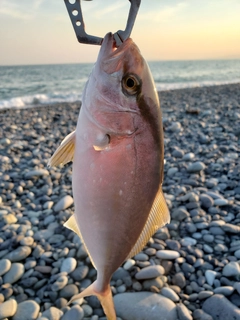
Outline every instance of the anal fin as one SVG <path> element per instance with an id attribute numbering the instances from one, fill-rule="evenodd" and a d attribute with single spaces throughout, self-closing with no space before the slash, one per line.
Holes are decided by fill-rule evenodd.
<path id="1" fill-rule="evenodd" d="M 153 234 L 161 227 L 170 222 L 170 216 L 168 208 L 162 191 L 162 188 L 160 187 L 153 203 L 152 207 L 145 225 L 137 241 L 132 249 L 129 254 L 127 258 L 128 259 L 139 253 Z"/>
<path id="2" fill-rule="evenodd" d="M 79 228 L 76 221 L 74 214 L 64 223 L 64 226 L 73 231 L 79 236 L 86 249 L 87 252 L 92 264 L 96 270 L 96 268 L 94 262 L 91 256 L 85 243 Z"/>
<path id="3" fill-rule="evenodd" d="M 73 132 L 66 136 L 52 156 L 49 161 L 48 164 L 49 168 L 51 166 L 56 166 L 62 163 L 63 164 L 65 164 L 73 160 L 75 147 L 75 131 L 73 131 Z"/>

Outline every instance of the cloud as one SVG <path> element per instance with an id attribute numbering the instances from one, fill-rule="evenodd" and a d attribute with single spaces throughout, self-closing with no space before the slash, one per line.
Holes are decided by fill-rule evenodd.
<path id="1" fill-rule="evenodd" d="M 180 11 L 181 11 L 186 7 L 187 7 L 189 3 L 186 1 L 184 2 L 180 2 L 177 4 L 173 6 L 168 6 L 161 8 L 160 6 L 158 9 L 154 8 L 153 10 L 142 13 L 141 12 L 138 16 L 138 19 L 144 21 L 142 20 L 148 21 L 163 22 L 167 22 L 171 20 L 178 15 Z"/>
<path id="2" fill-rule="evenodd" d="M 11 2 L 7 0 L 1 0 L 0 13 L 0 15 L 3 15 L 22 20 L 31 20 L 35 18 L 37 13 L 37 11 L 42 4 L 45 0 L 35 0 L 30 2 L 25 0 L 21 0 L 21 2 L 16 0 L 11 0 Z"/>
<path id="3" fill-rule="evenodd" d="M 112 12 L 119 12 L 117 11 L 125 7 L 126 5 L 126 3 L 124 2 L 118 2 L 120 3 L 111 4 L 113 5 L 104 8 L 104 9 L 97 11 L 97 15 L 98 17 L 103 16 Z"/>

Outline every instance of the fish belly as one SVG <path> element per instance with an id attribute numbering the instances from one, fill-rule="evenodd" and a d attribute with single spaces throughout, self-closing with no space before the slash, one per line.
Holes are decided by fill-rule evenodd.
<path id="1" fill-rule="evenodd" d="M 85 121 L 84 126 L 77 129 L 76 144 L 73 165 L 73 191 L 75 206 L 76 219 L 85 244 L 98 271 L 99 272 L 108 273 L 104 276 L 110 278 L 112 274 L 124 261 L 130 252 L 137 240 L 145 224 L 153 202 L 159 187 L 160 175 L 160 168 L 159 155 L 152 145 L 150 137 L 146 136 L 136 135 L 129 137 L 116 138 L 115 144 L 101 151 L 96 151 L 92 145 L 83 140 L 84 134 L 86 138 L 86 127 L 89 127 Z M 93 130 L 88 130 L 90 137 Z"/>

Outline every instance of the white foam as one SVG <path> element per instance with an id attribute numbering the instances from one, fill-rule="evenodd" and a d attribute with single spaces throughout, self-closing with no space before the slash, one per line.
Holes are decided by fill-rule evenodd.
<path id="1" fill-rule="evenodd" d="M 194 82 L 189 82 L 163 83 L 155 83 L 156 85 L 157 91 L 166 91 L 180 89 L 190 88 L 215 86 L 222 85 L 235 84 L 240 82 L 240 77 L 239 79 L 235 79 L 230 81 L 212 81 Z"/>
<path id="2" fill-rule="evenodd" d="M 73 102 L 81 100 L 81 95 L 77 93 L 73 92 L 64 94 L 65 93 L 54 92 L 54 93 L 50 95 L 44 94 L 38 94 L 26 96 L 17 97 L 6 100 L 0 100 L 0 109 L 17 108 L 22 108 L 33 107 L 37 105 L 44 105 L 57 103 L 66 102 Z"/>

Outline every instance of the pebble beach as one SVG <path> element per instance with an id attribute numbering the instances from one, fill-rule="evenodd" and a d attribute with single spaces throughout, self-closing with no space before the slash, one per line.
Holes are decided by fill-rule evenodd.
<path id="1" fill-rule="evenodd" d="M 140 253 L 128 260 L 114 273 L 111 283 L 118 320 L 240 320 L 240 112 L 240 84 L 163 91 L 159 93 L 163 117 L 165 152 L 164 180 L 163 189 L 171 215 L 171 223 L 157 231 Z M 0 320 L 88 320 L 107 320 L 96 297 L 90 297 L 77 300 L 68 307 L 67 303 L 71 297 L 90 285 L 96 279 L 96 272 L 80 239 L 63 225 L 74 212 L 71 181 L 72 177 L 72 164 L 48 169 L 48 160 L 66 135 L 75 130 L 81 102 L 76 102 L 22 109 L 10 109 L 0 110 Z"/>

